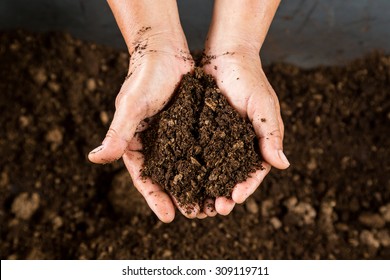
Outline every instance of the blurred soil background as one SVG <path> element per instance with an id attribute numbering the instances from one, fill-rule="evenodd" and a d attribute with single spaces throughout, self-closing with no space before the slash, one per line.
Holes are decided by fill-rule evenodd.
<path id="1" fill-rule="evenodd" d="M 190 221 L 178 214 L 173 224 L 162 224 L 155 216 L 135 189 L 121 161 L 110 165 L 94 165 L 88 162 L 86 154 L 100 142 L 105 134 L 113 115 L 115 97 L 126 75 L 129 57 L 126 53 L 74 39 L 65 33 L 38 34 L 12 31 L 0 33 L 0 218 L 1 232 L 0 259 L 390 259 L 390 253 L 390 93 L 390 56 L 378 53 L 369 54 L 344 66 L 318 68 L 306 70 L 287 64 L 274 64 L 266 68 L 267 75 L 280 99 L 285 128 L 285 151 L 292 165 L 287 171 L 273 170 L 253 196 L 244 205 L 238 205 L 229 216 Z"/>

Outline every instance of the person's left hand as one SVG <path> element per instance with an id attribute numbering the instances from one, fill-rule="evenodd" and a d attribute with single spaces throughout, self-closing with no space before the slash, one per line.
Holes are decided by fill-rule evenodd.
<path id="1" fill-rule="evenodd" d="M 258 139 L 261 153 L 264 160 L 263 164 L 264 170 L 258 170 L 250 175 L 246 181 L 237 184 L 234 188 L 232 194 L 232 199 L 228 199 L 224 197 L 215 198 L 215 208 L 217 213 L 223 215 L 229 214 L 237 203 L 243 203 L 258 187 L 273 166 L 279 169 L 285 169 L 289 166 L 289 162 L 283 152 L 283 147 L 282 143 L 284 134 L 284 127 L 280 112 L 280 108 L 278 99 L 273 89 L 267 79 L 262 68 L 259 53 L 255 52 L 244 51 L 240 52 L 234 52 L 225 52 L 217 55 L 209 54 L 209 63 L 203 66 L 205 72 L 212 75 L 216 80 L 217 84 L 220 89 L 222 94 L 227 98 L 229 103 L 237 110 L 242 117 L 249 118 L 253 126 Z"/>

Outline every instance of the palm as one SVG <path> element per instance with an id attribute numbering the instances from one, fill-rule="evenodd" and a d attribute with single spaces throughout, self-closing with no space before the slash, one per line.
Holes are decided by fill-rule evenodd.
<path id="1" fill-rule="evenodd" d="M 235 203 L 241 203 L 256 190 L 270 170 L 271 165 L 280 168 L 286 167 L 275 158 L 275 149 L 280 149 L 281 141 L 283 137 L 283 123 L 281 118 L 278 100 L 262 69 L 260 59 L 258 55 L 254 55 L 233 53 L 229 53 L 218 56 L 208 64 L 203 67 L 205 71 L 215 77 L 217 84 L 232 106 L 239 112 L 241 116 L 249 119 L 252 123 L 259 141 L 261 152 L 265 160 L 263 164 L 264 170 L 258 170 L 254 173 L 244 182 L 237 184 L 234 189 L 232 195 L 232 200 L 217 198 L 216 203 L 216 208 L 222 208 L 226 212 L 231 211 Z"/>

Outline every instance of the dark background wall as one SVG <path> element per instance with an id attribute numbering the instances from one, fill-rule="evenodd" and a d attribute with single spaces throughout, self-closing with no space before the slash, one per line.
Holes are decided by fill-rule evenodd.
<path id="1" fill-rule="evenodd" d="M 262 52 L 264 62 L 281 61 L 291 62 L 306 67 L 315 66 L 321 64 L 339 64 L 375 49 L 380 49 L 386 52 L 390 52 L 390 0 L 284 0 L 281 4 L 271 28 Z M 90 0 L 0 0 L 0 29 L 22 28 L 36 31 L 65 30 L 77 37 L 87 40 L 120 48 L 124 48 L 124 44 L 111 12 L 106 1 Z M 188 39 L 191 49 L 202 49 L 211 16 L 213 1 L 209 0 L 178 0 L 182 23 Z"/>

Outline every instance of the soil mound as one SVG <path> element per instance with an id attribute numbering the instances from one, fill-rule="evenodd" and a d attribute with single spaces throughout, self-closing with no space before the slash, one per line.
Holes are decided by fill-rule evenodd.
<path id="1" fill-rule="evenodd" d="M 255 150 L 257 143 L 252 125 L 230 106 L 227 100 L 220 92 L 214 80 L 210 75 L 206 75 L 200 68 L 196 68 L 195 73 L 189 73 L 184 76 L 176 93 L 168 107 L 151 120 L 149 128 L 141 134 L 144 149 L 145 163 L 143 175 L 149 177 L 170 193 L 183 205 L 202 204 L 206 198 L 213 198 L 221 196 L 230 197 L 232 189 L 236 184 L 245 180 L 251 172 L 261 168 L 261 157 Z"/>

